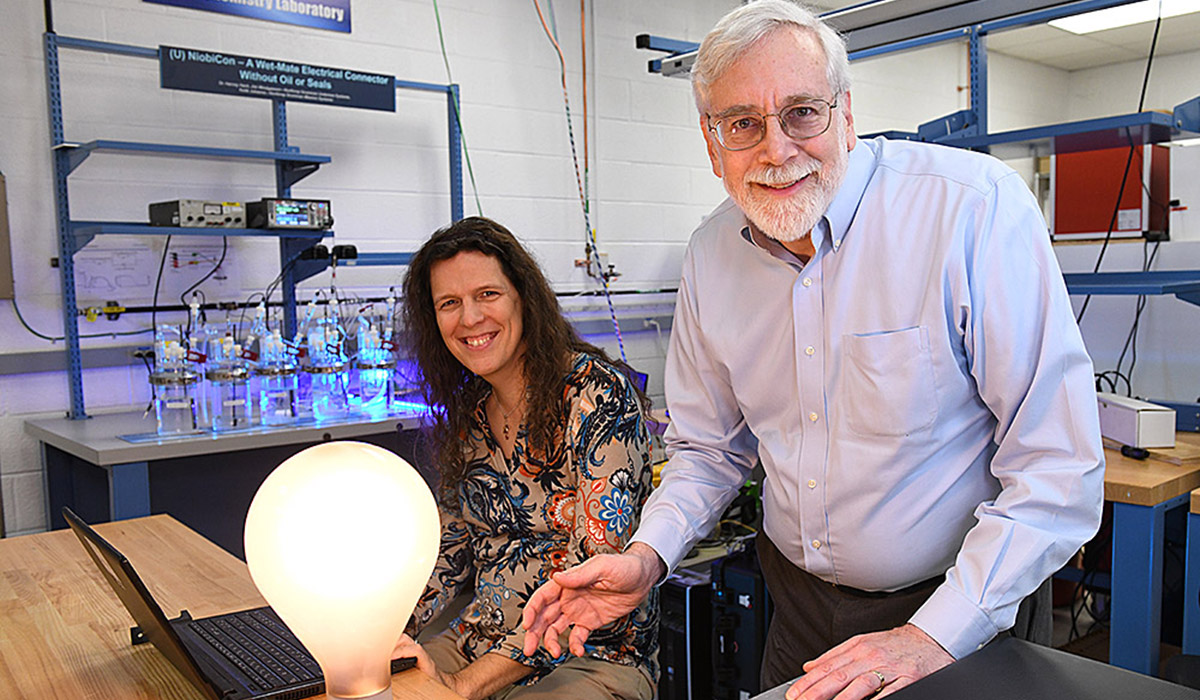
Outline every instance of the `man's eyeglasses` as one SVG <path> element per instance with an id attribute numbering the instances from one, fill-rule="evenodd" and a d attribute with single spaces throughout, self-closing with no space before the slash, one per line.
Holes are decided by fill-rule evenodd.
<path id="1" fill-rule="evenodd" d="M 709 117 L 709 129 L 724 148 L 733 152 L 752 148 L 762 141 L 766 133 L 766 121 L 768 117 L 777 117 L 784 133 L 793 140 L 799 141 L 813 138 L 826 132 L 831 124 L 832 110 L 837 107 L 836 101 L 832 103 L 822 99 L 815 98 L 787 106 L 777 113 L 764 115 L 756 112 L 746 112 L 727 115 L 715 120 Z"/>

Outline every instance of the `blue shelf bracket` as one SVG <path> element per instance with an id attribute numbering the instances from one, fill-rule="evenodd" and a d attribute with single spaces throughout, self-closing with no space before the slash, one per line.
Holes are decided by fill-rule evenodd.
<path id="1" fill-rule="evenodd" d="M 91 154 L 95 148 L 93 144 L 75 145 L 71 144 L 60 143 L 54 146 L 54 150 L 64 152 L 67 156 L 67 169 L 68 174 L 73 173 Z"/>
<path id="2" fill-rule="evenodd" d="M 956 138 L 974 135 L 976 114 L 971 109 L 964 109 L 919 125 L 917 132 L 917 140 L 934 143 L 944 142 Z"/>
<path id="3" fill-rule="evenodd" d="M 1194 132 L 1200 132 L 1200 95 L 1186 102 L 1180 104 L 1175 107 L 1173 111 L 1173 119 L 1176 128 L 1183 131 Z"/>
<path id="4" fill-rule="evenodd" d="M 316 172 L 321 165 L 317 163 L 303 163 L 289 162 L 285 161 L 279 166 L 282 172 L 281 179 L 285 189 L 290 190 L 291 187 L 301 180 Z"/>

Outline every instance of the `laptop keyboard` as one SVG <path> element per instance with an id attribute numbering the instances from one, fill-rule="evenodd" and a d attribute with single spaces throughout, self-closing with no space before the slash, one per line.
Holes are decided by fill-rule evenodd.
<path id="1" fill-rule="evenodd" d="M 260 608 L 216 617 L 189 621 L 189 626 L 257 685 L 259 689 L 280 688 L 321 678 L 322 672 L 315 660 L 304 650 L 291 632 L 279 621 Z"/>

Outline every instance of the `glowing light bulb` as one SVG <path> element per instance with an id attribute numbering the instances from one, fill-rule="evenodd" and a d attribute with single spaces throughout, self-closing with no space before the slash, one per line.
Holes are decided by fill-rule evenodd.
<path id="1" fill-rule="evenodd" d="M 304 450 L 285 461 L 266 478 L 254 497 L 245 522 L 245 552 L 250 574 L 261 593 L 319 663 L 325 675 L 327 695 L 337 698 L 391 698 L 390 654 L 431 574 L 438 555 L 440 524 L 436 503 L 425 481 L 407 462 L 391 452 L 375 445 L 347 441 L 324 443 Z"/>

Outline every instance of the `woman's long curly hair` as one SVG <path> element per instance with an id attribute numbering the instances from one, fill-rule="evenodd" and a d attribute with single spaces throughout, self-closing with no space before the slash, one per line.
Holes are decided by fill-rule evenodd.
<path id="1" fill-rule="evenodd" d="M 582 340 L 563 316 L 556 297 L 536 261 L 507 228 L 485 217 L 468 217 L 437 231 L 413 256 L 404 282 L 402 311 L 410 353 L 418 365 L 426 402 L 433 408 L 432 439 L 435 462 L 442 477 L 440 490 L 443 498 L 453 498 L 466 469 L 467 436 L 473 411 L 491 389 L 487 382 L 460 363 L 449 350 L 439 330 L 431 287 L 431 270 L 436 263 L 450 259 L 464 251 L 475 251 L 496 259 L 519 297 L 525 352 L 523 360 L 526 383 L 526 427 L 531 448 L 549 449 L 559 431 L 564 407 L 563 381 L 576 353 L 589 353 L 629 373 L 628 365 L 611 359 L 603 349 Z M 650 405 L 644 393 L 635 386 L 644 411 Z"/>

